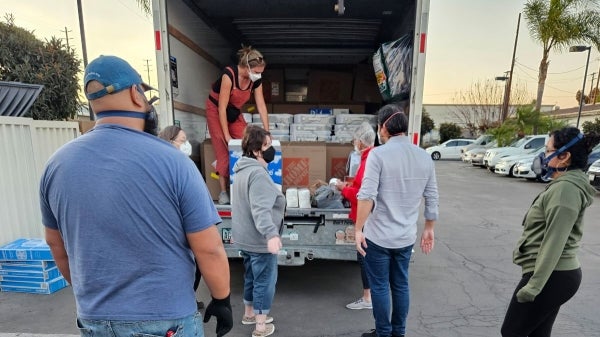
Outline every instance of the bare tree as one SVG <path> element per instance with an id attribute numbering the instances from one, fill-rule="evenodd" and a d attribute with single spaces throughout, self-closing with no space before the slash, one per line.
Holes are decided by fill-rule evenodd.
<path id="1" fill-rule="evenodd" d="M 501 113 L 505 87 L 497 84 L 499 82 L 492 80 L 487 80 L 483 82 L 479 81 L 472 83 L 469 89 L 460 91 L 455 94 L 452 100 L 454 104 L 451 111 L 458 119 L 462 121 L 471 134 L 475 135 L 490 128 L 498 126 L 501 122 Z M 515 114 L 516 106 L 524 105 L 530 103 L 532 99 L 525 85 L 516 80 L 510 94 L 510 99 L 511 105 L 508 112 L 509 118 Z"/>

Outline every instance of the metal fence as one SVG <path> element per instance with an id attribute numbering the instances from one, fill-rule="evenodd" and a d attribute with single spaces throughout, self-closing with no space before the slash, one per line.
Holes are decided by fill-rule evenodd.
<path id="1" fill-rule="evenodd" d="M 43 237 L 43 228 L 41 224 L 41 217 L 38 192 L 40 177 L 45 164 L 52 154 L 64 144 L 80 135 L 78 122 L 50 121 L 39 121 L 28 118 L 0 116 L 0 246 L 19 238 L 34 238 Z"/>

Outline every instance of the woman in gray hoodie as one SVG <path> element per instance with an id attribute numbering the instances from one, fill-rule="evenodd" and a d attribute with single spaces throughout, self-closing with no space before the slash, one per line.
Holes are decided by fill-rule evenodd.
<path id="1" fill-rule="evenodd" d="M 271 144 L 271 138 L 269 132 L 257 126 L 249 125 L 245 131 L 242 143 L 243 155 L 236 163 L 233 169 L 234 177 L 231 192 L 232 200 L 231 204 L 232 218 L 232 239 L 240 250 L 245 269 L 244 278 L 244 291 L 243 298 L 245 306 L 245 312 L 241 324 L 256 324 L 252 337 L 263 337 L 271 335 L 274 331 L 273 318 L 268 316 L 274 296 L 277 277 L 277 255 L 282 246 L 280 235 L 280 229 L 284 214 L 286 202 L 282 193 L 277 187 L 267 172 L 267 164 L 273 160 L 275 155 L 275 150 Z"/>

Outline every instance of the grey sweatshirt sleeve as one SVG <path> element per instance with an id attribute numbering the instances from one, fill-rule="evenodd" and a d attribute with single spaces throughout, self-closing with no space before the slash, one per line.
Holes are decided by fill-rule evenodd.
<path id="1" fill-rule="evenodd" d="M 425 220 L 437 220 L 439 215 L 439 209 L 438 211 L 439 203 L 439 198 L 438 189 L 435 171 L 435 167 L 432 160 L 431 163 L 431 172 L 429 178 L 425 187 L 423 195 L 425 200 L 424 215 Z"/>
<path id="2" fill-rule="evenodd" d="M 274 187 L 271 179 L 266 172 L 254 172 L 250 178 L 249 183 L 249 202 L 255 226 L 258 232 L 268 240 L 279 235 L 278 228 L 273 222 L 272 212 L 276 199 L 277 194 Z"/>

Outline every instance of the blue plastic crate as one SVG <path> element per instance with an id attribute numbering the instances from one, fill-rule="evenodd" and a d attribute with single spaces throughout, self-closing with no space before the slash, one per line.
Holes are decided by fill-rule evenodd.
<path id="1" fill-rule="evenodd" d="M 53 259 L 50 249 L 44 239 L 33 239 L 21 238 L 1 247 L 0 248 L 0 260 L 43 260 L 48 261 Z"/>
<path id="2" fill-rule="evenodd" d="M 6 292 L 18 292 L 29 293 L 50 294 L 55 292 L 68 286 L 68 283 L 62 276 L 46 282 L 24 282 L 4 281 L 0 281 L 0 290 Z"/>

